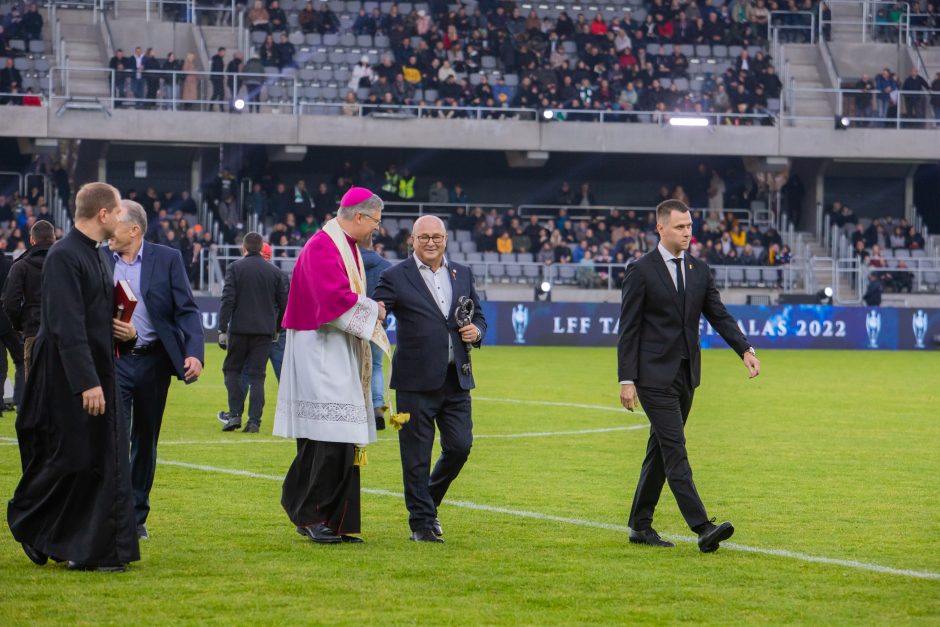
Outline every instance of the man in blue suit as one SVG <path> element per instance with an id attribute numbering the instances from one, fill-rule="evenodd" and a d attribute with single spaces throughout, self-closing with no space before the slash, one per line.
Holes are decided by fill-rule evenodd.
<path id="1" fill-rule="evenodd" d="M 410 413 L 410 419 L 399 432 L 399 437 L 406 503 L 410 516 L 411 539 L 420 542 L 443 542 L 437 511 L 451 482 L 457 477 L 468 457 L 472 443 L 471 397 L 469 392 L 474 386 L 470 355 L 470 346 L 479 348 L 487 328 L 470 268 L 445 259 L 447 238 L 445 224 L 436 216 L 423 216 L 414 223 L 413 235 L 414 255 L 383 272 L 373 298 L 395 314 L 397 322 L 397 347 L 392 360 L 391 386 L 397 392 L 397 412 Z M 455 312 L 463 297 L 473 302 L 474 310 L 469 322 L 458 324 Z M 432 473 L 430 466 L 436 423 L 441 435 L 441 454 Z"/>
<path id="2" fill-rule="evenodd" d="M 133 349 L 120 355 L 116 365 L 123 412 L 130 424 L 131 476 L 138 536 L 142 539 L 150 538 L 145 523 L 150 510 L 149 495 L 154 480 L 157 443 L 172 375 L 191 384 L 201 375 L 204 359 L 204 335 L 200 317 L 179 251 L 142 240 L 147 228 L 146 213 L 139 203 L 124 199 L 121 204 L 118 225 L 110 242 L 110 257 L 114 265 L 114 281 L 127 280 L 138 301 L 131 320 L 138 335 Z"/>

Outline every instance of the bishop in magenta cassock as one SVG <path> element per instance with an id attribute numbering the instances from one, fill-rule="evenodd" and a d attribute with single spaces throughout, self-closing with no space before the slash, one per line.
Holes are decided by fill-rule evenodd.
<path id="1" fill-rule="evenodd" d="M 384 306 L 366 297 L 364 268 L 356 243 L 371 237 L 381 220 L 382 200 L 365 188 L 351 188 L 341 199 L 338 215 L 305 244 L 294 270 L 283 325 L 287 333 L 273 435 L 297 439 L 297 453 L 283 484 L 282 505 L 298 532 L 319 543 L 362 542 L 355 534 L 360 533 L 360 479 L 358 461 L 365 456 L 358 450 L 377 440 L 371 396 L 371 341 L 389 353 L 389 343 L 381 323 L 385 317 Z"/>

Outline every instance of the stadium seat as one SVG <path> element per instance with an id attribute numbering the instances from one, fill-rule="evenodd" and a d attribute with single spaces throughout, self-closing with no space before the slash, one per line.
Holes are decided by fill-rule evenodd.
<path id="1" fill-rule="evenodd" d="M 780 281 L 780 275 L 781 271 L 776 269 L 767 268 L 763 268 L 761 272 L 761 276 L 762 280 L 765 284 L 772 285 L 777 285 Z"/>
<path id="2" fill-rule="evenodd" d="M 467 230 L 456 230 L 455 233 L 455 241 L 460 242 L 467 242 L 472 240 L 472 232 Z"/>
<path id="3" fill-rule="evenodd" d="M 517 261 L 520 263 L 534 263 L 533 253 L 517 253 Z"/>
<path id="4" fill-rule="evenodd" d="M 482 253 L 476 252 L 468 252 L 464 252 L 465 257 L 468 262 L 483 262 Z"/>
<path id="5" fill-rule="evenodd" d="M 507 278 L 515 280 L 520 280 L 523 276 L 523 266 L 514 263 L 506 265 L 505 269 Z"/>
<path id="6" fill-rule="evenodd" d="M 483 262 L 495 263 L 500 261 L 499 253 L 493 252 L 483 252 Z"/>
<path id="7" fill-rule="evenodd" d="M 747 284 L 751 287 L 755 287 L 761 282 L 762 278 L 762 273 L 760 268 L 745 268 L 745 276 Z"/>
<path id="8" fill-rule="evenodd" d="M 503 263 L 516 263 L 515 253 L 499 253 L 499 261 Z"/>

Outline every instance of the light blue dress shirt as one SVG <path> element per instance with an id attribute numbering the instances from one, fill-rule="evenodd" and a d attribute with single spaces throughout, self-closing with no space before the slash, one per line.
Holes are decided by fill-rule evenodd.
<path id="1" fill-rule="evenodd" d="M 142 240 L 141 247 L 132 263 L 127 263 L 119 253 L 113 251 L 112 255 L 115 261 L 114 274 L 114 280 L 115 286 L 121 280 L 127 280 L 138 301 L 132 316 L 132 322 L 136 329 L 138 336 L 136 346 L 143 346 L 155 342 L 158 337 L 151 322 L 141 290 L 141 279 L 142 261 L 146 244 Z"/>

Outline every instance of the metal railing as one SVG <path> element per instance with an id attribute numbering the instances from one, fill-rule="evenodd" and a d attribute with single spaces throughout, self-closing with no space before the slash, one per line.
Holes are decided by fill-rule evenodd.
<path id="1" fill-rule="evenodd" d="M 885 108 L 887 112 L 894 108 L 894 116 L 879 116 L 877 110 L 879 93 L 861 90 L 837 88 L 816 88 L 800 87 L 793 84 L 789 87 L 791 107 L 795 113 L 786 115 L 786 119 L 803 120 L 831 120 L 830 116 L 800 116 L 796 108 L 796 103 L 801 94 L 824 94 L 835 97 L 835 114 L 850 125 L 868 126 L 875 128 L 940 128 L 940 119 L 934 117 L 933 110 L 929 103 L 932 92 L 895 90 L 897 101 L 890 101 Z M 870 94 L 873 106 L 869 113 L 859 112 L 856 107 L 854 95 Z M 849 101 L 850 107 L 844 105 Z"/>
<path id="2" fill-rule="evenodd" d="M 599 215 L 608 215 L 616 209 L 624 214 L 631 210 L 636 212 L 638 221 L 642 222 L 646 221 L 646 213 L 655 212 L 656 207 L 629 205 L 597 205 L 591 206 L 547 204 L 529 204 L 516 207 L 520 218 L 535 215 L 542 219 L 550 219 L 559 217 L 560 211 L 564 209 L 569 219 L 576 220 L 591 219 Z M 749 209 L 737 208 L 725 208 L 720 211 L 721 219 L 730 214 L 735 217 L 742 226 L 749 226 L 754 220 L 753 212 Z M 710 212 L 709 208 L 689 207 L 693 211 L 701 211 L 703 217 L 707 218 Z"/>
<path id="3" fill-rule="evenodd" d="M 238 19 L 242 12 L 237 0 L 232 0 L 224 5 L 220 3 L 208 5 L 196 0 L 45 0 L 48 7 L 54 12 L 58 6 L 73 7 L 81 4 L 91 7 L 93 11 L 93 22 L 97 24 L 106 14 L 115 19 L 129 16 L 140 17 L 148 21 L 161 21 L 171 19 L 178 22 L 198 24 L 203 23 L 214 25 L 230 26 L 234 29 L 241 28 L 242 24 Z"/>

